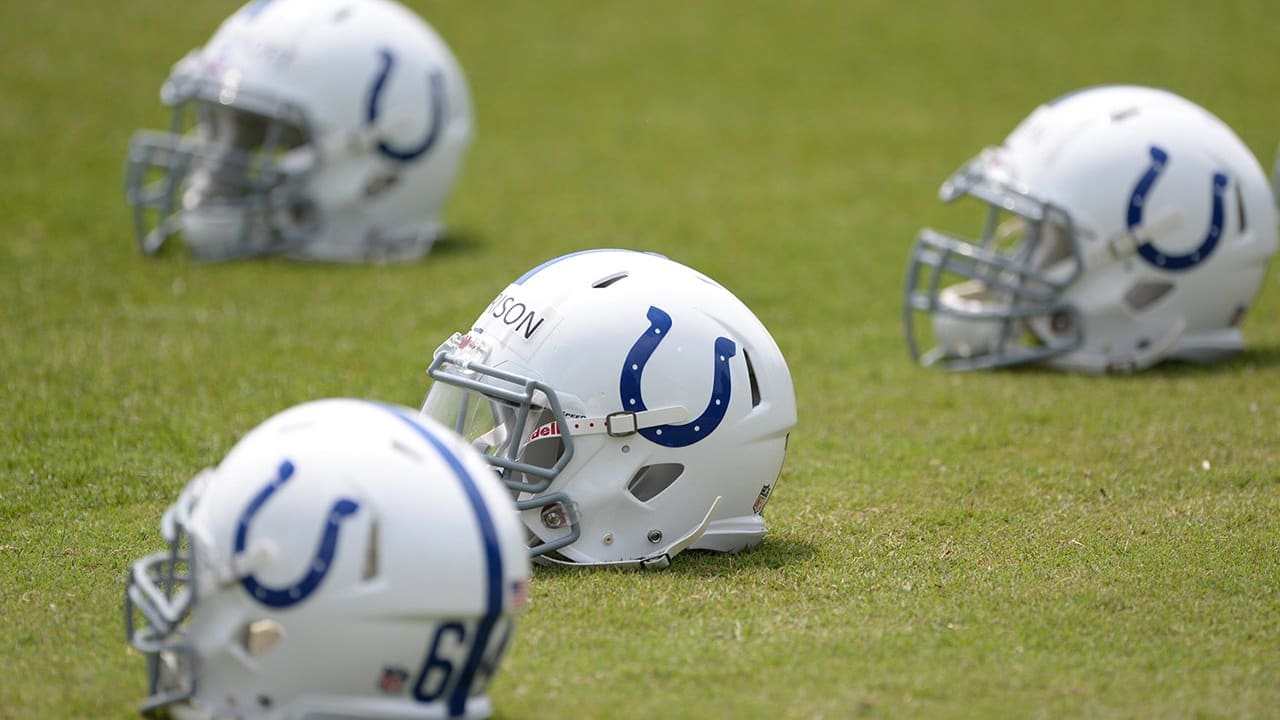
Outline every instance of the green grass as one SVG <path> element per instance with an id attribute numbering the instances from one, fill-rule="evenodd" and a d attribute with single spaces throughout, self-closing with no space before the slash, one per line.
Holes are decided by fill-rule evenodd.
<path id="1" fill-rule="evenodd" d="M 0 416 L 0 718 L 130 718 L 144 689 L 142 659 L 126 646 L 121 625 L 123 578 L 132 559 L 159 548 L 158 515 L 195 470 L 216 462 L 240 434 L 279 409 L 319 396 L 350 395 L 418 404 L 429 353 L 525 268 L 563 252 L 601 245 L 657 250 L 702 270 L 737 292 L 770 327 L 793 368 L 800 414 L 763 547 L 738 557 L 689 554 L 660 574 L 538 570 L 513 649 L 491 691 L 500 717 L 1254 717 L 1280 714 L 1280 288 L 1274 268 L 1245 327 L 1250 352 L 1222 367 L 1163 367 L 1137 377 L 1086 378 L 1034 371 L 952 376 L 912 367 L 901 339 L 899 305 L 906 250 L 921 224 L 976 228 L 977 218 L 936 203 L 937 183 L 984 144 L 997 141 L 1038 102 L 1083 85 L 1122 80 L 1170 87 L 1216 110 L 1269 165 L 1280 136 L 1280 76 L 1274 63 L 1280 6 L 1271 0 L 1152 4 L 1122 1 L 901 3 L 850 2 L 417 2 L 463 60 L 477 101 L 478 137 L 449 214 L 457 235 L 424 263 L 388 268 L 303 266 L 273 261 L 202 267 L 176 254 L 147 261 L 134 248 L 122 187 L 124 149 L 134 128 L 164 124 L 156 94 L 171 62 L 205 39 L 233 2 L 68 2 L 0 3 Z"/>

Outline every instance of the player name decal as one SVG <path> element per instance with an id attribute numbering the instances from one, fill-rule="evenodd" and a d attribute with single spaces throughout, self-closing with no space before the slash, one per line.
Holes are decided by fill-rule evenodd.
<path id="1" fill-rule="evenodd" d="M 531 340 L 543 324 L 546 318 L 542 316 L 523 302 L 504 292 L 499 294 L 486 310 L 487 314 L 499 320 L 527 340 Z"/>

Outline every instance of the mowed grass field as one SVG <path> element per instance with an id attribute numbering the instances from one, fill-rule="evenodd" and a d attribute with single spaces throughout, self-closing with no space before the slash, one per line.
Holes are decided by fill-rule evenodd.
<path id="1" fill-rule="evenodd" d="M 906 252 L 922 224 L 976 232 L 979 214 L 936 202 L 940 180 L 985 144 L 997 142 L 1038 103 L 1084 85 L 1120 81 L 1166 86 L 1216 111 L 1270 167 L 1280 135 L 1279 5 L 1272 0 L 1154 4 L 1123 1 L 898 3 L 861 1 L 412 2 L 450 42 L 472 81 L 479 132 L 448 214 L 453 233 L 425 262 L 383 268 L 306 266 L 274 261 L 199 266 L 177 252 L 146 260 L 135 249 L 122 187 L 125 147 L 134 128 L 166 126 L 156 95 L 171 63 L 207 38 L 236 2 L 0 2 L 0 601 L 0 718 L 130 718 L 144 690 L 143 659 L 126 645 L 121 623 L 124 576 L 133 559 L 160 548 L 158 517 L 193 473 L 218 461 L 240 435 L 276 411 L 313 398 L 348 395 L 418 405 L 430 352 L 526 268 L 564 252 L 605 245 L 658 251 L 702 270 L 740 295 L 773 332 L 793 370 L 800 416 L 760 549 L 735 557 L 688 553 L 664 573 L 537 571 L 513 647 L 491 691 L 500 718 L 1280 717 L 1280 266 L 1273 267 L 1245 327 L 1249 352 L 1217 367 L 1166 366 L 1134 377 L 1093 378 L 1029 371 L 949 376 L 912 366 L 903 345 L 899 311 Z"/>

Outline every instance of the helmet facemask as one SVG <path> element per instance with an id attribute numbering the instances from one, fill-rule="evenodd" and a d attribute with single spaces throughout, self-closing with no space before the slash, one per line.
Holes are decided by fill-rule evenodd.
<path id="1" fill-rule="evenodd" d="M 1081 345 L 1083 338 L 1077 311 L 1062 298 L 1065 291 L 1082 271 L 1082 257 L 1074 223 L 1066 212 L 988 171 L 996 151 L 986 151 L 943 183 L 939 198 L 948 203 L 968 195 L 987 205 L 986 220 L 978 240 L 969 240 L 927 228 L 920 232 L 911 253 L 904 302 L 904 319 L 908 346 L 913 358 L 925 365 L 938 365 L 951 370 L 971 370 L 1033 362 L 1071 351 Z M 916 322 L 919 313 L 931 314 L 931 326 Z"/>
<path id="2" fill-rule="evenodd" d="M 531 537 L 531 556 L 538 557 L 574 543 L 581 535 L 576 506 L 565 492 L 545 492 L 574 456 L 574 441 L 559 397 L 553 389 L 534 378 L 500 370 L 485 364 L 490 350 L 484 338 L 455 334 L 435 352 L 428 374 L 434 381 L 421 411 L 463 435 L 497 471 L 521 511 L 539 507 L 542 525 L 552 531 L 564 531 L 563 535 L 547 542 Z"/>
<path id="3" fill-rule="evenodd" d="M 144 254 L 156 254 L 171 236 L 179 233 L 196 258 L 208 261 L 220 261 L 287 251 L 301 244 L 318 223 L 313 204 L 305 198 L 304 187 L 318 160 L 303 113 L 285 101 L 266 98 L 178 70 L 165 85 L 161 98 L 174 109 L 169 132 L 139 131 L 131 142 L 126 179 L 127 197 L 134 210 L 135 233 Z"/>
<path id="4" fill-rule="evenodd" d="M 196 693 L 196 656 L 186 628 L 197 597 L 197 576 L 196 543 L 188 530 L 192 511 L 209 476 L 208 470 L 191 481 L 178 500 L 163 515 L 160 529 L 169 549 L 139 559 L 132 567 L 125 598 L 125 621 L 126 637 L 133 647 L 143 653 L 147 661 L 148 695 L 140 707 L 145 712 L 187 700 Z"/>

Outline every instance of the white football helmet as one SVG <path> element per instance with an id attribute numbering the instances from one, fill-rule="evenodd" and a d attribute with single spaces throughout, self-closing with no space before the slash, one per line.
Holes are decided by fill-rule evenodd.
<path id="1" fill-rule="evenodd" d="M 162 102 L 175 110 L 169 132 L 138 131 L 129 150 L 126 184 L 139 244 L 146 255 L 156 253 L 170 236 L 180 232 L 188 249 L 200 260 L 220 260 L 272 254 L 303 260 L 343 262 L 393 262 L 425 255 L 442 230 L 441 211 L 472 133 L 472 109 L 464 73 L 446 44 L 424 20 L 392 0 L 253 0 L 227 19 L 204 47 L 194 50 L 177 63 L 161 91 Z"/>
<path id="2" fill-rule="evenodd" d="M 970 195 L 989 206 L 982 237 L 974 242 L 925 228 L 918 236 L 910 256 L 904 307 L 907 342 L 912 356 L 925 364 L 963 370 L 1036 362 L 1060 369 L 1091 373 L 1137 371 L 1165 360 L 1210 361 L 1231 355 L 1244 345 L 1239 323 L 1255 299 L 1277 245 L 1277 219 L 1265 172 L 1248 148 L 1222 121 L 1193 103 L 1166 91 L 1132 86 L 1101 86 L 1071 94 L 1039 107 L 997 147 L 988 148 L 944 183 L 939 194 L 945 203 Z M 932 315 L 931 326 L 917 321 L 920 314 Z"/>
<path id="3" fill-rule="evenodd" d="M 794 393 L 787 364 L 767 329 L 733 293 L 698 272 L 658 255 L 624 250 L 589 250 L 560 257 L 533 268 L 497 295 L 468 332 L 455 335 L 437 349 L 427 372 L 434 380 L 422 411 L 459 431 L 488 457 L 516 498 L 535 562 L 661 568 L 686 547 L 731 553 L 759 544 L 765 533 L 763 510 L 778 480 L 789 433 L 797 421 Z"/>
<path id="4" fill-rule="evenodd" d="M 288 719 L 488 717 L 492 708 L 485 690 L 512 637 L 514 613 L 524 605 L 530 569 L 521 526 L 508 493 L 481 457 L 452 432 L 408 409 L 348 399 L 310 402 L 279 413 L 243 437 L 217 467 L 197 475 L 163 516 L 161 527 L 168 549 L 135 562 L 126 590 L 126 633 L 132 645 L 147 656 L 149 688 L 144 713 L 163 708 L 175 717 Z"/>

